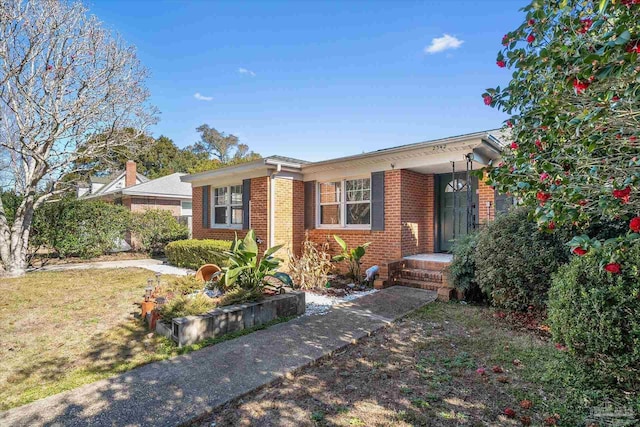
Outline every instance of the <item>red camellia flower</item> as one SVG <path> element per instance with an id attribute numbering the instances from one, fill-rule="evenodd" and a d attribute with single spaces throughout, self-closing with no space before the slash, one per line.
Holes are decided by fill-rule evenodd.
<path id="1" fill-rule="evenodd" d="M 511 143 L 510 146 L 511 149 L 516 150 L 520 147 L 519 146 L 515 141 Z"/>
<path id="2" fill-rule="evenodd" d="M 620 101 L 620 97 L 617 96 L 613 96 L 611 100 L 612 102 L 616 102 Z"/>
<path id="3" fill-rule="evenodd" d="M 543 204 L 548 201 L 551 197 L 551 194 L 540 191 L 538 191 L 536 195 L 537 200 L 538 200 Z"/>
<path id="4" fill-rule="evenodd" d="M 528 19 L 528 24 L 529 26 L 533 26 L 535 24 L 535 20 L 534 19 L 530 19 L 529 21 Z"/>
<path id="5" fill-rule="evenodd" d="M 632 219 L 631 220 L 629 226 L 632 231 L 636 232 L 640 232 L 640 217 L 636 217 Z"/>
<path id="6" fill-rule="evenodd" d="M 556 225 L 554 221 L 550 221 L 552 222 L 549 222 L 548 227 L 549 230 L 554 230 L 556 227 Z"/>
<path id="7" fill-rule="evenodd" d="M 629 42 L 626 48 L 626 52 L 631 53 L 636 53 L 640 54 L 640 40 L 637 40 Z"/>
<path id="8" fill-rule="evenodd" d="M 572 250 L 572 251 L 575 255 L 582 256 L 586 254 L 587 252 L 587 250 L 586 250 L 581 247 L 577 247 Z"/>
<path id="9" fill-rule="evenodd" d="M 511 408 L 505 408 L 503 412 L 504 414 L 505 415 L 510 418 L 514 418 L 516 416 L 516 412 Z"/>
<path id="10" fill-rule="evenodd" d="M 589 87 L 590 83 L 588 82 L 582 82 L 577 78 L 576 78 L 573 84 L 573 86 L 577 94 L 579 94 L 583 92 Z"/>
<path id="11" fill-rule="evenodd" d="M 541 174 L 540 175 L 540 181 L 544 181 L 549 178 L 550 175 L 548 173 L 544 172 Z"/>
<path id="12" fill-rule="evenodd" d="M 613 190 L 613 197 L 620 200 L 623 204 L 629 202 L 630 195 L 631 191 L 631 188 L 627 186 L 626 188 L 622 189 Z"/>
<path id="13" fill-rule="evenodd" d="M 526 39 L 528 43 L 533 43 L 535 40 L 535 35 L 532 33 L 528 35 L 527 39 Z"/>
<path id="14" fill-rule="evenodd" d="M 509 120 L 507 120 L 506 125 L 510 128 L 514 127 L 513 126 L 512 122 Z"/>
<path id="15" fill-rule="evenodd" d="M 588 200 L 584 199 L 582 201 L 581 199 L 578 203 L 580 206 L 584 206 L 588 204 Z"/>
<path id="16" fill-rule="evenodd" d="M 485 95 L 483 96 L 484 104 L 487 105 L 491 105 L 491 104 L 493 100 L 491 96 L 489 95 Z"/>
<path id="17" fill-rule="evenodd" d="M 582 25 L 578 32 L 583 34 L 587 32 L 591 27 L 593 23 L 592 19 L 586 18 L 585 19 L 581 19 L 580 21 Z"/>
<path id="18" fill-rule="evenodd" d="M 610 263 L 606 265 L 605 264 L 604 270 L 612 274 L 620 274 L 621 272 L 621 265 L 618 263 Z"/>
<path id="19" fill-rule="evenodd" d="M 503 68 L 507 65 L 506 64 L 505 61 L 501 60 L 498 60 L 496 63 L 498 67 Z"/>
<path id="20" fill-rule="evenodd" d="M 542 142 L 540 140 L 536 140 L 535 143 L 536 147 L 540 150 L 542 150 Z"/>
<path id="21" fill-rule="evenodd" d="M 502 44 L 506 46 L 507 45 L 509 44 L 509 38 L 508 34 L 505 34 L 502 39 Z"/>

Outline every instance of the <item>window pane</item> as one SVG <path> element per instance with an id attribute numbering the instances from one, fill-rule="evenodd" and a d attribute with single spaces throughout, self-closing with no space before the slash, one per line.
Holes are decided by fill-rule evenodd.
<path id="1" fill-rule="evenodd" d="M 370 203 L 355 203 L 353 204 L 348 204 L 346 207 L 346 223 L 349 225 L 370 225 Z"/>
<path id="2" fill-rule="evenodd" d="M 227 187 L 223 187 L 221 188 L 217 188 L 215 189 L 214 202 L 215 205 L 223 205 L 227 204 L 227 198 L 226 200 L 227 191 Z"/>
<path id="3" fill-rule="evenodd" d="M 339 205 L 325 205 L 320 207 L 321 224 L 326 225 L 340 224 L 340 216 Z"/>
<path id="4" fill-rule="evenodd" d="M 232 224 L 242 224 L 243 222 L 243 209 L 240 207 L 233 207 L 232 210 Z"/>
<path id="5" fill-rule="evenodd" d="M 216 207 L 214 210 L 214 223 L 217 224 L 227 224 L 227 208 L 225 207 Z"/>
<path id="6" fill-rule="evenodd" d="M 320 203 L 335 203 L 340 202 L 341 182 L 329 182 L 325 183 L 320 183 Z"/>
<path id="7" fill-rule="evenodd" d="M 348 180 L 345 182 L 346 198 L 347 201 L 370 201 L 370 179 L 367 178 L 365 179 Z"/>
<path id="8" fill-rule="evenodd" d="M 242 204 L 242 185 L 238 185 L 236 186 L 231 186 L 231 204 Z"/>

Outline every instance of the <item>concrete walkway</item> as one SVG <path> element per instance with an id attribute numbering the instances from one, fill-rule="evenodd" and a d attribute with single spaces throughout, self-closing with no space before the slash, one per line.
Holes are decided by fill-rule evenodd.
<path id="1" fill-rule="evenodd" d="M 105 261 L 97 262 L 75 263 L 52 265 L 44 266 L 40 268 L 29 270 L 30 272 L 43 271 L 64 271 L 69 270 L 92 269 L 132 268 L 141 268 L 160 273 L 183 276 L 189 274 L 195 274 L 193 270 L 173 266 L 165 264 L 162 260 L 154 259 L 136 259 L 132 260 Z"/>
<path id="2" fill-rule="evenodd" d="M 173 426 L 188 422 L 211 411 L 215 408 L 299 369 L 383 327 L 391 322 L 436 299 L 436 292 L 402 287 L 393 287 L 332 308 L 325 316 L 304 316 L 248 335 L 165 361 L 147 365 L 109 379 L 103 380 L 20 407 L 0 413 L 0 426 L 33 426 L 37 425 L 58 426 Z"/>

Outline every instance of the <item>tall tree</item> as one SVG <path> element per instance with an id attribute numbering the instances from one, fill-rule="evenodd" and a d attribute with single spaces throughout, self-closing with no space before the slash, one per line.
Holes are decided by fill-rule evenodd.
<path id="1" fill-rule="evenodd" d="M 223 165 L 256 159 L 261 157 L 254 152 L 249 151 L 249 147 L 245 144 L 240 144 L 237 136 L 220 132 L 206 124 L 204 124 L 195 129 L 201 134 L 201 139 L 193 147 L 192 151 L 199 153 L 205 153 L 212 156 Z"/>
<path id="2" fill-rule="evenodd" d="M 16 276 L 24 274 L 26 267 L 26 256 L 34 209 L 56 194 L 63 193 L 72 182 L 57 180 L 63 175 L 81 171 L 75 162 L 80 158 L 104 158 L 113 150 L 127 146 L 155 122 L 156 110 L 148 104 L 149 93 L 143 84 L 148 73 L 136 57 L 135 49 L 104 29 L 96 17 L 90 16 L 82 4 L 56 0 L 0 1 L 0 159 L 8 168 L 0 182 L 6 188 L 13 187 L 22 198 L 11 223 L 0 200 L 0 275 Z M 132 132 L 118 132 L 129 128 Z"/>
<path id="3" fill-rule="evenodd" d="M 612 220 L 626 220 L 630 226 L 616 238 L 600 241 L 588 235 L 578 235 L 570 243 L 575 254 L 583 255 L 592 250 L 601 258 L 603 268 L 615 275 L 625 268 L 639 268 L 625 263 L 629 245 L 639 243 L 640 236 L 640 0 L 597 1 L 575 0 L 535 0 L 525 7 L 526 18 L 519 27 L 505 35 L 502 41 L 504 47 L 497 57 L 497 67 L 512 67 L 512 79 L 506 87 L 488 89 L 483 95 L 485 104 L 499 108 L 511 115 L 506 124 L 514 138 L 500 163 L 489 169 L 489 180 L 503 193 L 510 192 L 535 208 L 535 214 L 541 227 L 551 230 L 562 224 L 577 227 L 578 234 L 589 225 Z"/>

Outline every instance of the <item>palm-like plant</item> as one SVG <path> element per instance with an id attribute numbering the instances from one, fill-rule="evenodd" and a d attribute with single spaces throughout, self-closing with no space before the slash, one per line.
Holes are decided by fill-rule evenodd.
<path id="1" fill-rule="evenodd" d="M 333 261 L 347 261 L 348 266 L 349 276 L 353 279 L 355 283 L 360 284 L 362 280 L 361 265 L 361 258 L 366 254 L 366 249 L 370 244 L 372 242 L 368 242 L 348 250 L 346 242 L 338 236 L 334 234 L 334 238 L 341 248 L 341 253 L 333 257 Z"/>
<path id="2" fill-rule="evenodd" d="M 240 240 L 236 234 L 230 250 L 224 253 L 229 257 L 229 265 L 223 268 L 222 275 L 222 281 L 225 289 L 231 289 L 237 286 L 245 290 L 260 290 L 267 284 L 265 280 L 269 277 L 273 277 L 285 285 L 292 286 L 291 278 L 285 273 L 278 272 L 282 259 L 275 257 L 274 253 L 281 249 L 283 245 L 274 246 L 266 250 L 260 258 L 258 255 L 258 247 L 254 230 L 249 230 L 244 239 Z"/>

